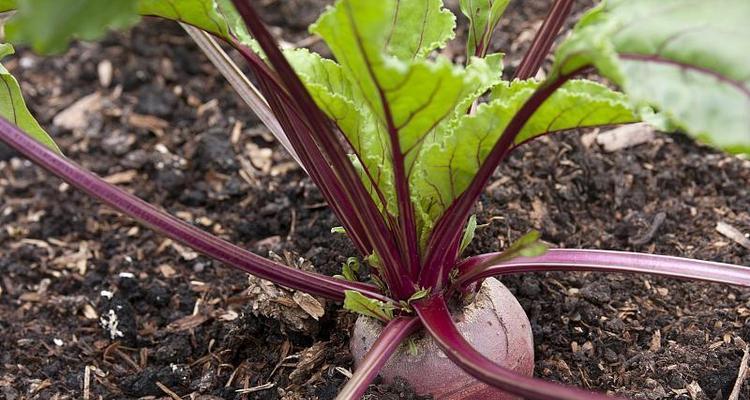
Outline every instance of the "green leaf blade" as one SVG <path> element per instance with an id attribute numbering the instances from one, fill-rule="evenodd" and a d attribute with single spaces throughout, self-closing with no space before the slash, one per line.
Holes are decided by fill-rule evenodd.
<path id="1" fill-rule="evenodd" d="M 510 1 L 508 0 L 460 0 L 460 8 L 463 14 L 468 18 L 470 23 L 469 34 L 467 41 L 467 58 L 474 56 L 483 56 L 486 54 L 492 34 Z"/>
<path id="2" fill-rule="evenodd" d="M 393 15 L 393 21 L 387 39 L 388 52 L 401 60 L 409 60 L 426 57 L 434 50 L 442 47 L 455 36 L 455 16 L 449 11 L 443 8 L 443 0 L 397 0 Z"/>
<path id="3" fill-rule="evenodd" d="M 19 11 L 6 25 L 6 33 L 9 40 L 18 43 L 29 44 L 35 51 L 45 54 L 59 53 L 65 50 L 71 39 L 95 40 L 104 35 L 108 29 L 121 29 L 130 26 L 138 21 L 137 6 L 137 0 L 113 0 L 109 1 L 93 0 L 78 0 L 72 1 L 50 0 L 16 0 L 15 5 Z M 8 2 L 3 7 L 10 7 L 12 3 Z"/>
<path id="4" fill-rule="evenodd" d="M 586 65 L 593 65 L 603 75 L 621 87 L 636 108 L 654 107 L 673 124 L 699 140 L 731 152 L 750 154 L 750 78 L 750 24 L 750 3 L 743 0 L 718 0 L 710 2 L 691 2 L 676 0 L 665 0 L 656 4 L 646 0 L 608 0 L 582 18 L 569 39 L 561 45 L 557 52 L 555 68 L 552 77 L 569 72 Z"/>
<path id="5" fill-rule="evenodd" d="M 396 307 L 391 304 L 385 303 L 377 300 L 371 299 L 356 291 L 348 290 L 345 293 L 344 308 L 350 311 L 386 322 L 392 320 L 394 316 L 393 313 Z"/>

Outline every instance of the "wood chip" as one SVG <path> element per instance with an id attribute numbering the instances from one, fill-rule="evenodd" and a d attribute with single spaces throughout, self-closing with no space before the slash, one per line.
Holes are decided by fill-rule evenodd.
<path id="1" fill-rule="evenodd" d="M 99 82 L 104 88 L 109 87 L 112 81 L 113 72 L 113 68 L 112 64 L 109 60 L 105 59 L 100 62 L 97 66 L 97 71 Z"/>
<path id="2" fill-rule="evenodd" d="M 325 314 L 325 310 L 322 304 L 316 299 L 312 296 L 304 292 L 296 291 L 293 295 L 293 299 L 296 304 L 303 310 L 310 315 L 313 319 L 317 320 Z"/>
<path id="3" fill-rule="evenodd" d="M 167 326 L 167 330 L 172 332 L 176 332 L 188 330 L 198 327 L 210 319 L 207 315 L 199 314 L 195 314 L 184 317 L 172 322 Z"/>
<path id="4" fill-rule="evenodd" d="M 89 365 L 86 365 L 84 371 L 83 395 L 83 400 L 90 400 L 90 382 L 91 370 Z"/>
<path id="5" fill-rule="evenodd" d="M 139 173 L 135 170 L 127 170 L 121 172 L 115 173 L 104 178 L 103 179 L 107 182 L 114 185 L 126 184 L 132 182 L 133 180 Z"/>
<path id="6" fill-rule="evenodd" d="M 732 240 L 743 247 L 750 250 L 750 238 L 746 237 L 740 230 L 722 221 L 718 221 L 716 228 L 717 232 L 728 238 Z"/>
<path id="7" fill-rule="evenodd" d="M 649 349 L 653 352 L 658 352 L 661 348 L 661 334 L 660 330 L 657 329 L 652 336 L 650 343 Z"/>
<path id="8" fill-rule="evenodd" d="M 128 124 L 135 127 L 148 130 L 157 134 L 161 133 L 165 129 L 169 127 L 169 122 L 160 118 L 154 116 L 148 115 L 144 115 L 133 113 L 128 116 Z"/>
<path id="9" fill-rule="evenodd" d="M 81 98 L 59 113 L 53 119 L 53 125 L 70 130 L 85 129 L 88 125 L 88 115 L 99 111 L 102 106 L 101 96 L 97 91 Z"/>
<path id="10" fill-rule="evenodd" d="M 198 258 L 199 254 L 196 252 L 188 248 L 173 242 L 172 241 L 171 247 L 177 251 L 181 258 L 187 261 L 191 261 Z"/>
<path id="11" fill-rule="evenodd" d="M 304 350 L 301 354 L 295 370 L 290 373 L 289 380 L 294 383 L 299 384 L 305 381 L 310 374 L 318 367 L 325 357 L 325 350 L 327 343 L 325 342 L 317 342 L 310 347 Z"/>
<path id="12" fill-rule="evenodd" d="M 702 388 L 700 386 L 697 381 L 692 381 L 686 388 L 686 389 L 693 400 L 695 400 L 700 399 L 704 397 Z"/>
<path id="13" fill-rule="evenodd" d="M 98 319 L 98 315 L 95 309 L 90 304 L 86 303 L 83 308 L 83 313 L 84 317 L 90 320 L 96 320 Z"/>
<path id="14" fill-rule="evenodd" d="M 613 152 L 642 144 L 650 141 L 655 138 L 655 132 L 653 128 L 647 124 L 643 123 L 638 123 L 623 126 L 600 133 L 597 137 L 596 141 L 602 147 L 605 152 Z"/>
<path id="15" fill-rule="evenodd" d="M 158 267 L 160 272 L 165 278 L 169 278 L 173 277 L 176 273 L 176 271 L 174 268 L 167 264 L 163 264 Z"/>

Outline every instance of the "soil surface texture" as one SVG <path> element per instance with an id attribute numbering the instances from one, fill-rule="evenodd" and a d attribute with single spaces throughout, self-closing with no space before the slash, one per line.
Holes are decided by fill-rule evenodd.
<path id="1" fill-rule="evenodd" d="M 183 248 L 99 204 L 0 145 L 0 399 L 333 399 L 353 367 L 347 343 L 354 318 L 338 305 L 272 286 Z M 355 251 L 346 238 L 329 232 L 338 224 L 317 190 L 177 25 L 149 19 L 126 33 L 114 33 L 98 43 L 76 43 L 64 55 L 43 58 L 23 49 L 4 63 L 22 83 L 30 107 L 69 157 L 100 175 L 176 215 L 252 251 L 332 276 Z M 682 256 L 750 266 L 750 250 L 715 230 L 719 222 L 750 233 L 750 162 L 713 151 L 681 135 L 661 136 L 635 147 L 606 152 L 594 132 L 569 132 L 538 140 L 516 151 L 497 173 L 476 208 L 480 227 L 470 253 L 497 251 L 534 228 L 551 247 L 628 250 Z M 730 286 L 620 274 L 546 273 L 502 278 L 531 318 L 535 342 L 536 377 L 637 399 L 726 399 L 732 390 L 750 334 L 750 291 Z M 550 1 L 514 1 L 496 35 L 495 48 L 508 53 L 506 73 L 512 73 L 543 17 Z M 267 0 L 263 16 L 287 42 L 326 51 L 306 30 L 329 0 Z M 375 382 L 367 392 L 367 399 L 416 399 L 403 381 L 389 386 Z M 453 44 L 445 50 L 460 59 L 464 48 Z M 739 398 L 750 399 L 750 389 L 743 385 Z M 591 3 L 582 1 L 573 19 Z"/>

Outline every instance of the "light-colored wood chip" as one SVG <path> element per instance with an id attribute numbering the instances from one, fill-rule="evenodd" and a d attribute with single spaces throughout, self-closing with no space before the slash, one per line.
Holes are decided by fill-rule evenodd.
<path id="1" fill-rule="evenodd" d="M 109 87 L 112 81 L 113 71 L 113 65 L 109 60 L 105 59 L 100 62 L 97 66 L 97 71 L 99 82 L 103 88 Z"/>
<path id="2" fill-rule="evenodd" d="M 297 305 L 314 319 L 317 320 L 325 314 L 325 310 L 322 304 L 316 299 L 312 296 L 304 292 L 296 291 L 292 297 L 294 301 Z"/>
<path id="3" fill-rule="evenodd" d="M 59 113 L 53 119 L 53 125 L 70 130 L 85 129 L 88 125 L 88 115 L 98 112 L 102 107 L 102 98 L 98 91 L 81 98 Z"/>
<path id="4" fill-rule="evenodd" d="M 657 329 L 652 336 L 650 343 L 649 349 L 653 352 L 658 352 L 661 348 L 661 334 L 660 330 Z"/>
<path id="5" fill-rule="evenodd" d="M 655 138 L 655 130 L 647 124 L 643 123 L 626 125 L 600 133 L 596 139 L 597 143 L 601 146 L 605 152 L 613 152 L 642 144 L 650 141 Z"/>
<path id="6" fill-rule="evenodd" d="M 718 221 L 716 228 L 717 232 L 728 238 L 732 240 L 743 247 L 750 250 L 750 238 L 746 237 L 740 230 L 729 224 L 722 221 Z"/>
<path id="7" fill-rule="evenodd" d="M 135 170 L 127 170 L 121 172 L 115 173 L 104 178 L 103 179 L 107 182 L 114 185 L 126 184 L 132 182 L 133 180 L 139 173 Z"/>
<path id="8" fill-rule="evenodd" d="M 150 115 L 144 115 L 133 113 L 128 116 L 128 124 L 135 127 L 139 128 L 146 129 L 155 133 L 163 130 L 169 127 L 169 122 L 163 119 Z"/>

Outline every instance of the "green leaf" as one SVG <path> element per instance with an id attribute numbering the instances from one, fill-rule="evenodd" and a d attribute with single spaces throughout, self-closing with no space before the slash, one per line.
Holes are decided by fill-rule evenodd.
<path id="1" fill-rule="evenodd" d="M 477 226 L 477 222 L 476 215 L 471 215 L 464 231 L 464 234 L 461 241 L 459 253 L 460 255 L 466 249 L 474 238 Z"/>
<path id="2" fill-rule="evenodd" d="M 358 281 L 357 277 L 357 273 L 359 272 L 360 267 L 359 260 L 355 257 L 349 257 L 346 262 L 342 264 L 342 277 L 347 280 L 352 281 Z"/>
<path id="3" fill-rule="evenodd" d="M 0 64 L 0 78 L 2 81 L 2 86 L 0 86 L 0 116 L 8 120 L 16 125 L 22 130 L 32 137 L 57 153 L 61 153 L 60 150 L 53 140 L 42 128 L 27 108 L 24 101 L 19 84 L 16 80 L 2 64 Z M 10 44 L 0 44 L 0 60 L 8 55 L 13 54 L 14 50 Z"/>
<path id="4" fill-rule="evenodd" d="M 445 131 L 443 137 L 436 137 L 424 145 L 411 180 L 412 190 L 419 194 L 418 207 L 427 226 L 437 219 L 467 187 L 514 115 L 534 92 L 540 83 L 532 81 L 503 82 L 494 89 L 491 102 L 479 106 L 476 113 L 463 115 L 453 129 Z M 542 134 L 576 128 L 634 122 L 638 120 L 624 96 L 592 81 L 576 80 L 568 82 L 555 92 L 536 112 L 526 124 L 516 139 L 517 144 Z"/>
<path id="5" fill-rule="evenodd" d="M 492 34 L 508 4 L 510 0 L 460 0 L 460 7 L 463 14 L 466 15 L 470 22 L 469 33 L 467 44 L 467 58 L 474 56 L 482 56 L 486 53 L 489 46 Z"/>
<path id="6" fill-rule="evenodd" d="M 384 133 L 389 126 L 398 131 L 399 143 L 403 153 L 407 157 L 434 125 L 452 112 L 458 101 L 463 88 L 465 73 L 442 56 L 435 61 L 417 60 L 406 62 L 384 54 L 383 49 L 387 44 L 387 32 L 382 28 L 389 26 L 395 12 L 397 3 L 399 7 L 415 9 L 415 7 L 405 7 L 410 3 L 424 4 L 423 0 L 387 0 L 381 1 L 359 0 L 342 0 L 329 10 L 311 27 L 311 31 L 321 36 L 330 48 L 371 113 L 375 116 Z"/>
<path id="7" fill-rule="evenodd" d="M 159 17 L 192 25 L 229 41 L 236 40 L 262 55 L 260 48 L 248 32 L 244 23 L 232 4 L 231 0 L 39 0 L 0 0 L 0 11 L 19 10 L 7 25 L 8 38 L 14 42 L 31 44 L 35 51 L 42 53 L 53 53 L 65 50 L 70 40 L 74 38 L 89 40 L 100 38 L 110 29 L 119 29 L 128 27 L 138 21 L 138 15 Z"/>
<path id="8" fill-rule="evenodd" d="M 137 0 L 111 0 L 107 1 L 97 0 L 16 0 L 18 12 L 6 25 L 6 32 L 8 40 L 18 43 L 29 44 L 36 52 L 48 54 L 64 51 L 70 41 L 75 38 L 86 40 L 98 39 L 109 29 L 119 29 L 127 27 L 137 22 L 139 18 L 136 11 Z M 6 1 L 1 6 L 6 7 L 12 6 L 11 2 Z"/>
<path id="9" fill-rule="evenodd" d="M 470 70 L 459 69 L 443 56 L 431 61 L 421 58 L 453 36 L 454 18 L 441 8 L 441 1 L 407 0 L 340 0 L 311 27 L 311 32 L 320 35 L 331 49 L 339 64 L 302 51 L 287 52 L 287 56 L 321 108 L 338 124 L 351 143 L 361 163 L 355 161 L 365 182 L 372 183 L 371 192 L 379 204 L 385 202 L 384 210 L 395 216 L 399 212 L 395 200 L 392 136 L 397 138 L 401 156 L 405 161 L 404 169 L 408 175 L 421 145 L 429 133 L 436 130 L 442 121 L 451 119 L 462 106 L 467 106 L 479 96 L 478 88 L 494 82 L 501 72 L 490 70 L 502 64 L 500 55 Z M 390 41 L 391 37 L 398 37 L 399 41 Z"/>
<path id="10" fill-rule="evenodd" d="M 582 18 L 569 38 L 557 51 L 553 78 L 592 64 L 601 74 L 620 86 L 638 110 L 651 105 L 675 125 L 697 139 L 728 151 L 738 153 L 750 153 L 750 47 L 750 3 L 746 0 L 724 0 L 702 1 L 663 0 L 656 3 L 650 0 L 607 0 Z"/>
<path id="11" fill-rule="evenodd" d="M 423 288 L 413 293 L 407 300 L 407 304 L 425 298 L 430 294 L 431 290 L 430 288 Z"/>
<path id="12" fill-rule="evenodd" d="M 393 22 L 388 30 L 388 35 L 386 41 L 389 53 L 402 60 L 409 60 L 417 58 L 424 58 L 434 50 L 443 47 L 447 41 L 453 39 L 455 26 L 455 16 L 449 11 L 443 8 L 443 0 L 397 0 L 392 18 Z"/>
<path id="13" fill-rule="evenodd" d="M 387 322 L 393 319 L 393 312 L 395 308 L 393 305 L 369 298 L 356 291 L 348 290 L 345 293 L 344 308 L 350 311 L 363 315 L 378 319 L 384 322 Z"/>

